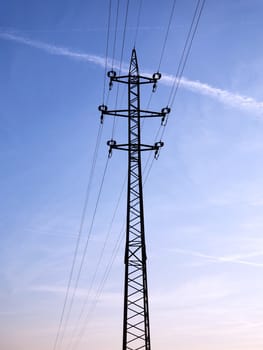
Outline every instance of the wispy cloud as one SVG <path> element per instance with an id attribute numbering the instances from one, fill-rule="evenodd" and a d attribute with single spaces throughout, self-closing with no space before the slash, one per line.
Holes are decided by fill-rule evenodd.
<path id="1" fill-rule="evenodd" d="M 33 292 L 46 293 L 47 293 L 62 295 L 60 294 L 65 295 L 67 290 L 67 287 L 62 286 L 48 285 L 41 285 L 37 286 L 33 286 L 28 289 Z M 78 289 L 76 292 L 75 296 L 79 298 L 83 298 L 87 296 L 89 290 L 85 289 L 78 288 Z"/>
<path id="2" fill-rule="evenodd" d="M 211 97 L 224 104 L 233 107 L 246 111 L 252 112 L 263 116 L 263 102 L 257 101 L 251 97 L 245 96 L 222 89 L 214 87 L 205 83 L 198 81 L 193 81 L 183 77 L 180 82 L 180 86 L 197 93 Z M 170 85 L 172 85 L 176 78 L 173 76 L 164 74 L 162 77 L 163 82 L 165 82 Z"/>
<path id="3" fill-rule="evenodd" d="M 165 301 L 163 297 L 163 292 L 161 286 L 159 291 L 152 295 L 152 300 L 155 305 L 162 308 L 167 310 L 171 309 L 171 305 L 177 309 L 188 308 L 193 307 L 197 307 L 201 305 L 208 304 L 212 303 L 217 300 L 226 298 L 235 294 L 238 290 L 238 286 L 237 286 L 226 278 L 224 275 L 219 275 L 216 274 L 212 275 L 206 275 L 197 277 L 184 281 L 180 284 L 175 287 L 171 285 L 170 291 L 166 291 Z M 193 294 L 193 290 L 195 291 Z"/>
<path id="4" fill-rule="evenodd" d="M 49 54 L 63 56 L 80 61 L 83 61 L 95 64 L 104 67 L 105 65 L 105 58 L 99 56 L 73 51 L 67 48 L 48 44 L 40 41 L 29 39 L 25 37 L 15 35 L 15 34 L 4 32 L 0 32 L 0 38 L 5 40 L 12 41 L 32 47 L 42 50 Z"/>
<path id="5" fill-rule="evenodd" d="M 255 257 L 263 256 L 263 251 L 249 252 L 251 253 L 241 254 L 237 254 L 222 256 L 217 256 L 206 254 L 200 252 L 187 250 L 183 249 L 179 249 L 175 248 L 173 251 L 180 254 L 188 255 L 192 256 L 206 259 L 212 262 L 223 263 L 232 263 L 244 265 L 247 265 L 255 267 L 263 267 L 263 263 L 259 263 L 246 260 L 247 259 Z"/>
<path id="6" fill-rule="evenodd" d="M 188 90 L 204 95 L 208 96 L 226 105 L 259 115 L 263 116 L 263 102 L 256 101 L 254 98 L 230 92 L 230 91 L 214 87 L 205 83 L 199 81 L 195 81 L 182 77 L 180 82 L 180 86 Z M 70 49 L 41 42 L 41 41 L 34 40 L 8 32 L 1 31 L 0 34 L 0 38 L 4 40 L 12 41 L 42 50 L 50 54 L 64 56 L 69 58 L 94 64 L 105 68 L 105 58 L 97 55 L 88 54 L 74 51 Z M 161 82 L 165 83 L 167 85 L 172 86 L 177 79 L 175 76 L 163 73 Z M 122 70 L 127 72 L 127 65 L 122 65 Z M 115 62 L 114 68 L 118 68 L 120 66 L 119 62 Z"/>

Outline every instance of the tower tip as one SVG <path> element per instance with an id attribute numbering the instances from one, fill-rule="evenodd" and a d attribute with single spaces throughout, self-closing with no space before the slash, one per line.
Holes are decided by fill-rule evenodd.
<path id="1" fill-rule="evenodd" d="M 136 51 L 135 46 L 132 50 L 131 58 L 130 62 L 130 66 L 129 70 L 130 74 L 132 71 L 134 75 L 135 71 L 136 71 L 137 76 L 139 73 L 138 64 Z"/>

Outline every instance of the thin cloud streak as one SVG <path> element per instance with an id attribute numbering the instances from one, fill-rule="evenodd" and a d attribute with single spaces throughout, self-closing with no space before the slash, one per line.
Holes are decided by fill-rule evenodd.
<path id="1" fill-rule="evenodd" d="M 244 111 L 253 113 L 262 116 L 263 114 L 263 102 L 257 101 L 251 97 L 245 96 L 222 89 L 214 87 L 205 83 L 198 81 L 194 81 L 183 77 L 180 81 L 180 86 L 193 92 L 208 96 L 224 104 Z M 19 36 L 9 32 L 0 32 L 0 38 L 5 40 L 12 41 L 32 47 L 42 50 L 52 55 L 64 56 L 73 59 L 94 64 L 104 68 L 105 66 L 105 58 L 100 56 L 77 52 L 64 47 L 61 47 L 44 43 L 36 40 L 32 40 L 25 37 Z M 167 85 L 171 86 L 175 83 L 177 83 L 176 77 L 168 74 L 163 74 L 162 77 L 161 82 Z M 117 69 L 120 67 L 120 63 L 116 61 L 113 68 Z M 127 72 L 127 65 L 123 65 L 122 72 Z M 112 61 L 109 58 L 108 61 Z"/>
<path id="2" fill-rule="evenodd" d="M 39 41 L 33 40 L 20 36 L 15 35 L 11 33 L 4 32 L 0 32 L 0 38 L 5 40 L 12 41 L 26 45 L 32 47 L 42 50 L 52 55 L 65 56 L 79 61 L 83 61 L 95 64 L 105 68 L 105 59 L 99 56 L 82 53 L 76 52 L 64 47 L 60 47 L 53 45 L 47 44 Z"/>
<path id="3" fill-rule="evenodd" d="M 35 286 L 29 287 L 28 291 L 42 293 L 60 294 L 64 295 L 66 292 L 66 287 L 62 286 L 48 285 L 42 285 L 38 286 Z M 85 298 L 88 293 L 88 289 L 78 289 L 78 290 L 76 293 L 76 297 L 81 298 Z"/>
<path id="4" fill-rule="evenodd" d="M 241 96 L 243 95 L 233 93 L 226 90 L 220 89 L 198 81 L 193 81 L 183 77 L 180 82 L 180 86 L 188 90 L 202 94 L 210 97 L 226 105 L 240 109 L 244 111 L 252 112 L 263 116 L 263 102 L 259 102 L 252 98 L 247 96 Z M 164 74 L 162 77 L 163 82 L 167 83 L 168 85 L 172 85 L 176 79 L 174 76 Z"/>
<path id="5" fill-rule="evenodd" d="M 263 263 L 258 263 L 245 260 L 243 260 L 249 258 L 254 257 L 263 256 L 263 252 L 262 251 L 249 253 L 245 254 L 241 254 L 225 256 L 215 256 L 202 253 L 201 252 L 191 251 L 183 249 L 179 249 L 175 248 L 177 249 L 173 249 L 173 251 L 180 254 L 189 255 L 194 257 L 198 257 L 206 259 L 212 262 L 223 263 L 232 263 L 251 266 L 256 267 L 263 267 Z"/>

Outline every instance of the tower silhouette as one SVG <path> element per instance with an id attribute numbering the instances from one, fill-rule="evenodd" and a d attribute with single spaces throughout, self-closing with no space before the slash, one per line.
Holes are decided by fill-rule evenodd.
<path id="1" fill-rule="evenodd" d="M 127 84 L 128 88 L 128 109 L 111 110 L 105 105 L 98 106 L 101 113 L 101 120 L 105 115 L 128 118 L 128 143 L 118 143 L 112 139 L 107 142 L 109 149 L 109 155 L 111 155 L 113 149 L 128 151 L 128 172 L 127 195 L 126 239 L 125 252 L 124 314 L 123 315 L 123 350 L 151 350 L 150 336 L 149 313 L 146 259 L 147 261 L 145 239 L 144 214 L 143 196 L 141 152 L 148 151 L 154 151 L 156 159 L 160 148 L 164 145 L 162 141 L 156 142 L 152 145 L 141 143 L 141 119 L 158 117 L 162 118 L 162 123 L 170 110 L 167 106 L 159 112 L 140 109 L 140 86 L 143 84 L 153 84 L 153 91 L 155 91 L 157 82 L 162 76 L 159 72 L 155 73 L 150 77 L 140 75 L 139 72 L 136 50 L 133 48 L 130 63 L 128 75 L 121 75 L 117 76 L 116 72 L 112 70 L 108 72 L 111 87 L 113 82 Z"/>

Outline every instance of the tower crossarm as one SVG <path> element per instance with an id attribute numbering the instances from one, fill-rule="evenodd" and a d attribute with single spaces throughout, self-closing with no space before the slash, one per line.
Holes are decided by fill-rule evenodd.
<path id="1" fill-rule="evenodd" d="M 113 70 L 109 71 L 107 74 L 110 80 L 109 84 L 110 88 L 112 88 L 113 82 L 123 83 L 125 84 L 129 84 L 132 79 L 139 79 L 139 84 L 156 84 L 159 79 L 161 79 L 161 74 L 158 72 L 154 73 L 152 76 L 152 77 L 140 75 L 137 74 L 137 70 L 135 69 L 129 72 L 131 73 L 127 75 L 121 75 L 117 76 L 116 72 Z"/>
<path id="2" fill-rule="evenodd" d="M 130 147 L 130 144 L 116 144 L 118 143 L 114 140 L 112 139 L 106 142 L 109 147 L 109 156 L 111 157 L 113 148 L 114 149 L 119 150 L 128 151 L 132 148 L 136 151 L 139 145 L 135 144 L 131 147 Z M 164 143 L 161 141 L 157 142 L 155 142 L 154 145 L 142 144 L 141 142 L 140 146 L 140 150 L 141 152 L 146 151 L 155 151 L 155 158 L 156 158 L 159 152 L 159 149 L 164 146 Z"/>
<path id="3" fill-rule="evenodd" d="M 107 106 L 103 105 L 100 105 L 98 108 L 101 113 L 101 119 L 103 119 L 105 115 L 113 116 L 116 117 L 116 116 L 121 117 L 129 118 L 130 114 L 130 112 L 128 109 L 110 110 L 107 109 Z M 170 113 L 170 108 L 168 107 L 164 107 L 160 112 L 145 110 L 141 109 L 140 112 L 140 118 L 151 118 L 158 117 L 165 118 L 168 113 Z"/>

